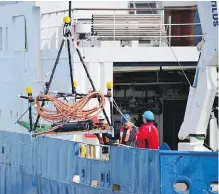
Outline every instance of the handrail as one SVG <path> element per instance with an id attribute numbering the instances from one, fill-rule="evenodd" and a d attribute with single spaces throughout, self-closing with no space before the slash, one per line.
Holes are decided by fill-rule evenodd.
<path id="1" fill-rule="evenodd" d="M 115 25 L 116 26 L 190 26 L 201 25 L 201 23 L 189 23 L 173 24 L 151 24 L 153 23 L 149 24 L 127 24 L 129 23 L 125 24 L 119 24 L 115 23 Z M 79 22 L 82 24 L 91 24 L 93 26 L 108 26 L 106 25 L 110 26 L 114 25 L 112 22 L 112 24 L 108 24 L 104 23 L 102 24 L 98 23 L 100 24 L 95 24 Z M 61 24 L 60 26 L 56 26 L 42 27 L 41 30 L 45 29 L 58 28 L 62 26 Z"/>
<path id="2" fill-rule="evenodd" d="M 158 38 L 156 37 L 167 38 L 169 37 L 174 38 L 180 38 L 180 37 L 184 38 L 199 37 L 203 37 L 203 35 L 188 35 L 172 36 L 167 35 L 163 36 L 135 36 L 132 35 L 128 36 L 115 36 L 117 38 L 124 38 L 129 37 L 127 38 L 135 37 L 133 38 L 137 37 L 142 38 L 146 37 L 151 38 Z M 64 38 L 59 37 L 61 38 L 54 38 L 50 37 L 52 38 L 45 38 L 41 39 L 41 41 L 45 40 L 56 39 L 60 39 L 60 40 Z M 103 37 L 105 37 L 107 36 L 98 36 L 98 35 L 94 37 L 101 37 L 99 38 Z M 111 38 L 115 37 L 113 36 L 108 36 L 107 37 Z"/>
<path id="3" fill-rule="evenodd" d="M 171 22 L 170 16 L 167 23 L 164 23 L 164 17 L 162 13 L 150 14 L 131 14 L 127 13 L 123 14 L 116 14 L 116 11 L 123 10 L 123 11 L 128 10 L 128 11 L 133 10 L 196 10 L 196 7 L 188 7 L 186 8 L 76 8 L 71 10 L 76 12 L 72 16 L 72 27 L 74 27 L 74 38 L 77 39 L 85 29 L 85 34 L 86 40 L 92 40 L 89 44 L 93 45 L 98 43 L 95 41 L 112 41 L 115 45 L 115 41 L 122 40 L 127 40 L 132 41 L 137 40 L 145 40 L 152 41 L 147 45 L 158 46 L 171 46 L 171 38 L 189 38 L 202 37 L 202 35 L 196 35 L 191 33 L 182 35 L 171 35 L 171 27 L 176 26 L 198 26 L 202 24 L 198 23 L 183 23 L 177 24 Z M 45 27 L 41 28 L 42 37 L 41 41 L 44 41 L 41 46 L 48 45 L 49 48 L 52 42 L 54 46 L 53 40 L 57 40 L 54 45 L 58 45 L 58 41 L 62 38 L 62 34 L 58 30 L 62 25 L 58 26 L 53 26 Z M 100 13 L 102 14 L 93 13 L 92 11 L 90 18 L 78 20 L 77 12 L 78 10 L 95 11 L 99 11 L 103 10 L 108 11 L 114 11 L 108 14 Z M 50 37 L 51 35 L 45 30 L 51 30 L 56 37 Z M 52 13 L 57 13 L 69 10 L 63 10 L 61 11 L 55 11 Z M 168 42 L 168 45 L 165 43 Z"/>
<path id="4" fill-rule="evenodd" d="M 70 10 L 75 11 L 134 11 L 139 10 L 137 11 L 156 10 L 195 10 L 193 11 L 197 10 L 197 7 L 196 6 L 192 6 L 192 7 L 172 8 L 174 7 L 158 8 L 74 8 Z M 64 10 L 55 11 L 43 13 L 40 15 L 47 15 L 56 13 L 60 13 L 69 11 L 68 9 L 64 9 Z"/>

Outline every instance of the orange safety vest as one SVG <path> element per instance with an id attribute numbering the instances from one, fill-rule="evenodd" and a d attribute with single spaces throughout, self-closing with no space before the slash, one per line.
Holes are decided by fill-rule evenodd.
<path id="1" fill-rule="evenodd" d="M 128 142 L 130 137 L 130 133 L 132 130 L 133 129 L 132 126 L 129 126 L 126 133 L 125 140 L 123 141 Z M 123 125 L 120 131 L 120 139 L 119 143 L 121 144 L 123 140 L 123 136 L 124 130 L 125 129 Z"/>

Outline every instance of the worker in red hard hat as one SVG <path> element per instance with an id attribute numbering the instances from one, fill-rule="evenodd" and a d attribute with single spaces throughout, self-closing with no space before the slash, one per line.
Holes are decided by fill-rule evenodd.
<path id="1" fill-rule="evenodd" d="M 150 111 L 146 111 L 143 115 L 143 120 L 144 124 L 139 127 L 139 132 L 134 134 L 134 137 L 137 142 L 137 147 L 140 148 L 158 149 L 159 147 L 159 138 L 158 129 L 157 129 L 154 117 L 154 114 Z"/>

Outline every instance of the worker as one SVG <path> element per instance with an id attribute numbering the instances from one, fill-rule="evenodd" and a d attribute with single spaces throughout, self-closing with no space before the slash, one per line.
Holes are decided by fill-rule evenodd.
<path id="1" fill-rule="evenodd" d="M 108 128 L 107 126 L 108 126 L 106 122 L 105 118 L 103 114 L 99 114 L 98 116 L 98 120 L 100 125 L 102 129 L 107 129 L 105 128 L 109 129 Z"/>
<path id="2" fill-rule="evenodd" d="M 107 123 L 103 114 L 99 114 L 98 117 L 98 122 L 100 123 L 98 123 L 101 129 L 105 130 L 109 130 L 109 125 Z M 107 145 L 109 144 L 110 140 L 110 139 L 106 137 L 105 133 L 99 132 L 101 133 L 96 133 L 96 135 L 99 140 L 100 144 Z M 104 147 L 102 148 L 103 152 L 103 153 L 107 152 L 108 148 Z"/>
<path id="3" fill-rule="evenodd" d="M 140 148 L 158 149 L 159 145 L 159 139 L 158 130 L 156 126 L 154 115 L 151 111 L 147 111 L 141 116 L 143 116 L 143 120 L 144 124 L 140 126 L 138 130 L 139 132 L 134 134 L 134 137 L 137 142 L 137 147 Z"/>
<path id="4" fill-rule="evenodd" d="M 98 116 L 98 120 L 99 124 L 98 122 L 99 127 L 103 130 L 107 130 L 106 129 L 108 130 L 109 127 L 106 122 L 105 118 L 103 114 L 99 114 Z M 98 135 L 98 138 L 100 142 L 100 144 L 107 144 L 109 141 L 102 133 L 101 131 Z"/>
<path id="5" fill-rule="evenodd" d="M 137 129 L 133 124 L 132 122 L 131 124 L 131 118 L 129 114 L 124 114 L 122 117 L 122 126 L 120 132 L 120 136 L 119 143 L 122 144 L 132 146 L 134 146 L 135 139 L 134 138 L 134 134 L 136 133 Z"/>

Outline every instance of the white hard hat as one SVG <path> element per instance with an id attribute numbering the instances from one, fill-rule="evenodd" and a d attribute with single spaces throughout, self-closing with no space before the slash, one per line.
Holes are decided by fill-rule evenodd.
<path id="1" fill-rule="evenodd" d="M 99 120 L 104 120 L 105 118 L 103 114 L 99 114 L 98 117 Z"/>

